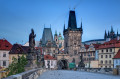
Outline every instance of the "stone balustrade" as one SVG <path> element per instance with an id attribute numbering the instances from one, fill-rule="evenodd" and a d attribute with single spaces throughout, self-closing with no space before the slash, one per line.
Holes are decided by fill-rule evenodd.
<path id="1" fill-rule="evenodd" d="M 34 69 L 27 71 L 23 72 L 19 74 L 13 75 L 2 79 L 37 79 L 42 73 L 46 71 L 45 69 L 37 68 L 35 69 Z"/>

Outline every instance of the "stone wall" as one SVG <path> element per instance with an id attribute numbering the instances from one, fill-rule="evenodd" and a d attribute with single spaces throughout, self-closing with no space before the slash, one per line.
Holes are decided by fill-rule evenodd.
<path id="1" fill-rule="evenodd" d="M 26 71 L 22 73 L 14 75 L 4 78 L 2 79 L 37 79 L 42 73 L 46 71 L 45 69 L 37 68 L 38 69 L 34 69 L 27 71 Z"/>
<path id="2" fill-rule="evenodd" d="M 77 69 L 80 71 L 84 71 L 97 73 L 108 74 L 112 75 L 113 73 L 113 69 L 111 68 L 87 68 L 83 69 Z"/>

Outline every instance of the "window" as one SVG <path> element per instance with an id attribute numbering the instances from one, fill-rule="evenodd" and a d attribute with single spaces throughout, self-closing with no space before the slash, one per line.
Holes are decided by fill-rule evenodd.
<path id="1" fill-rule="evenodd" d="M 109 58 L 111 58 L 111 55 L 109 55 Z"/>
<path id="2" fill-rule="evenodd" d="M 101 58 L 103 58 L 103 55 L 101 55 Z"/>
<path id="3" fill-rule="evenodd" d="M 107 66 L 104 67 L 107 68 Z"/>
<path id="4" fill-rule="evenodd" d="M 111 66 L 108 67 L 111 68 Z"/>
<path id="5" fill-rule="evenodd" d="M 108 49 L 106 49 L 106 52 L 108 52 Z"/>
<path id="6" fill-rule="evenodd" d="M 103 53 L 103 50 L 100 51 Z"/>
<path id="7" fill-rule="evenodd" d="M 107 64 L 107 60 L 106 59 L 105 64 Z"/>
<path id="8" fill-rule="evenodd" d="M 57 38 L 56 41 L 57 43 Z"/>
<path id="9" fill-rule="evenodd" d="M 107 54 L 105 57 L 107 58 Z"/>
<path id="10" fill-rule="evenodd" d="M 3 53 L 3 57 L 6 57 L 6 53 Z"/>
<path id="11" fill-rule="evenodd" d="M 110 52 L 112 52 L 112 49 L 110 49 Z"/>
<path id="12" fill-rule="evenodd" d="M 3 66 L 6 66 L 6 61 L 3 61 Z"/>
<path id="13" fill-rule="evenodd" d="M 78 54 L 77 53 L 77 50 L 74 50 L 74 55 Z"/>
<path id="14" fill-rule="evenodd" d="M 51 61 L 51 66 L 53 66 L 53 61 Z"/>
<path id="15" fill-rule="evenodd" d="M 95 56 L 95 53 L 93 53 L 93 56 Z"/>
<path id="16" fill-rule="evenodd" d="M 84 56 L 86 56 L 86 53 L 84 53 Z"/>
<path id="17" fill-rule="evenodd" d="M 101 64 L 103 64 L 103 61 L 101 59 Z"/>
<path id="18" fill-rule="evenodd" d="M 109 60 L 109 64 L 111 64 L 111 60 Z"/>

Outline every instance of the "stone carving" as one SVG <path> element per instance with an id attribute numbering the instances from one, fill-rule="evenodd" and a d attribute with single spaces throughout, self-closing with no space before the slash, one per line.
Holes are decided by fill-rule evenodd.
<path id="1" fill-rule="evenodd" d="M 72 63 L 75 63 L 75 58 L 73 58 Z"/>
<path id="2" fill-rule="evenodd" d="M 80 60 L 81 60 L 78 65 L 78 68 L 85 68 L 85 65 L 83 59 L 83 55 L 81 53 Z"/>
<path id="3" fill-rule="evenodd" d="M 36 68 L 37 66 L 37 62 L 36 64 L 37 60 L 36 54 L 37 54 L 35 50 L 35 40 L 36 34 L 35 36 L 34 31 L 35 30 L 31 29 L 31 32 L 29 36 L 29 50 L 27 56 L 28 64 L 26 66 L 26 70 L 29 70 L 31 68 Z"/>
<path id="4" fill-rule="evenodd" d="M 30 51 L 34 51 L 35 44 L 35 40 L 36 34 L 34 34 L 34 30 L 32 29 L 31 28 L 31 32 L 29 36 L 29 43 Z"/>

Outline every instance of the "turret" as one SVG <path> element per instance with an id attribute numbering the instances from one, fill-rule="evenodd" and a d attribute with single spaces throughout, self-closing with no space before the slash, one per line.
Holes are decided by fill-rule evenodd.
<path id="1" fill-rule="evenodd" d="M 107 34 L 105 29 L 104 39 L 108 38 L 107 37 Z"/>

